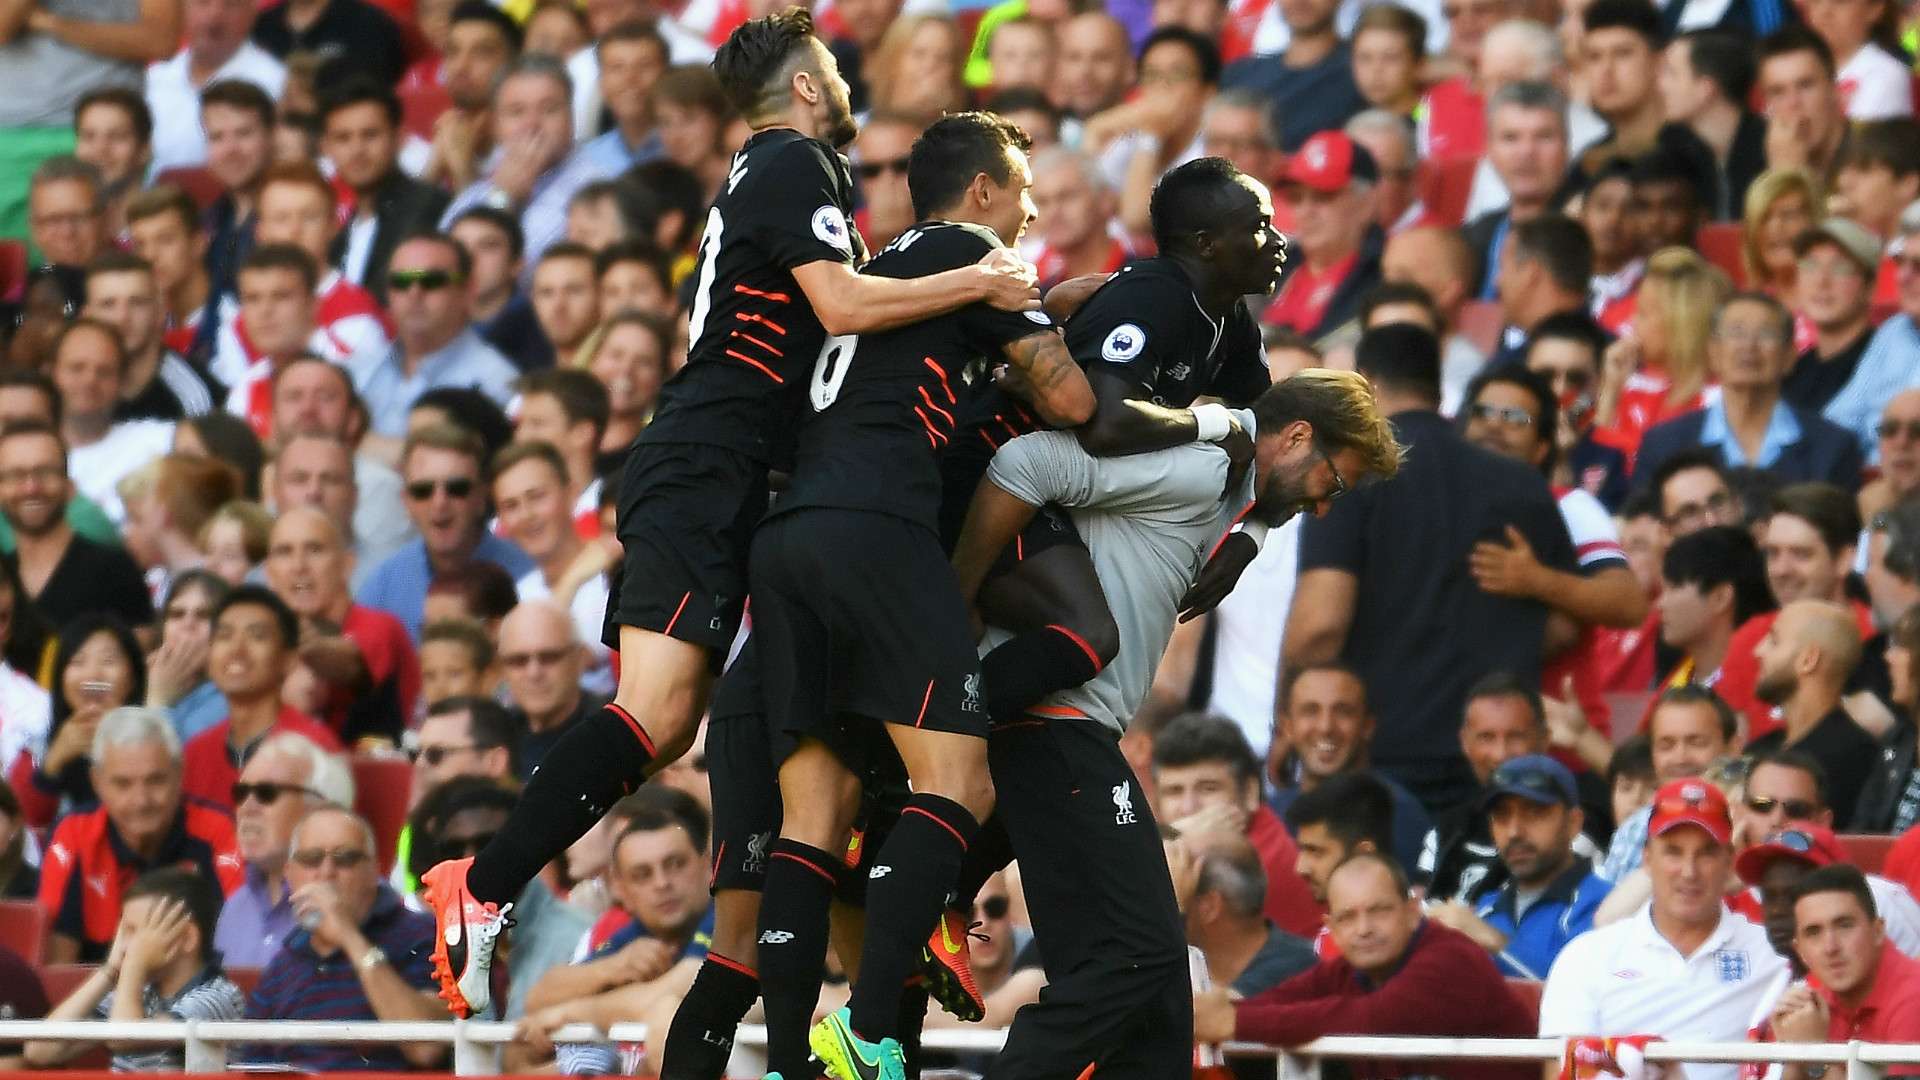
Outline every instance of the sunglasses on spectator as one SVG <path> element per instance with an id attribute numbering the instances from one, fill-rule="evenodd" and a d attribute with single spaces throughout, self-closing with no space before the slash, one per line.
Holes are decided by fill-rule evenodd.
<path id="1" fill-rule="evenodd" d="M 430 292 L 439 290 L 462 281 L 462 276 L 456 272 L 442 269 L 422 270 L 396 270 L 388 272 L 387 283 L 389 292 L 403 292 L 418 286 Z"/>
<path id="2" fill-rule="evenodd" d="M 263 806 L 271 806 L 285 793 L 298 793 L 320 799 L 322 794 L 307 786 L 266 782 L 251 783 L 237 782 L 232 786 L 232 801 L 236 808 L 251 798 L 256 798 Z"/>
<path id="3" fill-rule="evenodd" d="M 317 869 L 330 860 L 334 866 L 342 870 L 352 870 L 365 863 L 370 857 L 366 851 L 358 849 L 347 849 L 331 850 L 314 848 L 294 851 L 288 856 L 293 863 L 307 869 Z"/>
<path id="4" fill-rule="evenodd" d="M 408 483 L 405 490 L 410 499 L 423 502 L 431 499 L 437 490 L 443 490 L 450 498 L 463 499 L 471 496 L 476 482 L 470 478 L 459 477 L 441 480 L 422 480 Z"/>
<path id="5" fill-rule="evenodd" d="M 440 844 L 442 857 L 449 859 L 476 855 L 494 840 L 498 833 L 485 833 L 467 838 L 448 838 Z"/>
<path id="6" fill-rule="evenodd" d="M 1469 406 L 1469 415 L 1474 419 L 1491 422 L 1496 421 L 1510 426 L 1529 427 L 1535 423 L 1535 417 L 1524 408 L 1508 406 L 1500 406 L 1489 403 L 1476 402 Z"/>
<path id="7" fill-rule="evenodd" d="M 910 158 L 900 157 L 891 159 L 875 161 L 863 161 L 855 166 L 855 170 L 861 179 L 868 181 L 876 180 L 885 174 L 907 175 Z"/>
<path id="8" fill-rule="evenodd" d="M 448 758 L 457 753 L 482 749 L 476 744 L 466 744 L 464 745 L 445 745 L 413 748 L 410 752 L 411 759 L 416 762 L 424 760 L 429 767 L 437 767 Z"/>
<path id="9" fill-rule="evenodd" d="M 1803 800 L 1793 799 L 1783 800 L 1765 796 L 1748 796 L 1745 801 L 1748 808 L 1756 814 L 1771 814 L 1777 809 L 1783 808 L 1789 818 L 1804 819 L 1813 817 L 1818 809 L 1813 803 Z M 1803 835 L 1796 832 L 1789 835 Z"/>
<path id="10" fill-rule="evenodd" d="M 540 650 L 523 653 L 502 654 L 500 660 L 507 668 L 518 670 L 529 666 L 537 662 L 540 666 L 554 666 L 563 662 L 572 651 L 568 647 L 548 650 Z"/>
<path id="11" fill-rule="evenodd" d="M 1903 436 L 1906 441 L 1920 441 L 1920 420 L 1884 420 L 1874 430 L 1881 440 L 1889 440 Z"/>
<path id="12" fill-rule="evenodd" d="M 1010 899 L 1006 896 L 992 896 L 976 902 L 975 907 L 976 912 L 987 920 L 996 921 L 1007 917 L 1010 910 Z"/>

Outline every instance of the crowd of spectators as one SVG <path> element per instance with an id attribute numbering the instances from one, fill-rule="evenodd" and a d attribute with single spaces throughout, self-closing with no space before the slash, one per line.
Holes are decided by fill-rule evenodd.
<path id="1" fill-rule="evenodd" d="M 1151 254 L 1149 195 L 1168 168 L 1214 154 L 1272 186 L 1291 257 L 1275 297 L 1253 298 L 1274 379 L 1308 366 L 1352 367 L 1358 343 L 1431 360 L 1431 376 L 1375 379 L 1408 455 L 1398 477 L 1277 530 L 1220 608 L 1177 629 L 1126 746 L 1158 820 L 1197 966 L 1196 1039 L 1298 1043 L 1332 1033 L 1565 1036 L 1608 1062 L 1649 1038 L 1920 1041 L 1920 902 L 1920 374 L 1920 21 L 1892 0 L 1223 0 L 1188 2 L 821 0 L 814 11 L 864 122 L 848 151 L 869 249 L 913 224 L 906 164 L 916 134 L 944 109 L 994 108 L 1032 135 L 1035 221 L 1021 248 L 1047 287 Z M 619 468 L 684 355 L 700 231 L 745 129 L 704 62 L 754 5 L 601 0 L 34 0 L 0 7 L 0 892 L 45 912 L 40 955 L 0 955 L 0 1017 L 435 1019 L 419 873 L 485 846 L 548 749 L 613 691 L 620 659 L 602 643 Z M 620 806 L 516 899 L 503 1016 L 522 1025 L 509 1065 L 599 1074 L 657 1068 L 658 1045 L 558 1044 L 561 1025 L 638 1019 L 663 1032 L 708 947 L 709 797 L 701 745 Z M 1013 866 L 978 894 L 973 964 L 994 1026 L 1040 995 L 1048 976 Z M 248 1059 L 312 1070 L 444 1067 L 439 1045 L 256 1045 Z M 0 1047 L 0 1065 L 58 1066 L 93 1050 L 76 1042 Z M 114 1068 L 179 1068 L 176 1050 L 115 1043 Z M 1861 872 L 1857 834 L 1897 837 L 1882 869 Z M 85 976 L 43 996 L 34 968 L 78 964 Z M 1433 1063 L 1416 1071 L 1506 1077 L 1514 1068 Z M 1352 1061 L 1355 1074 L 1391 1075 L 1404 1064 Z"/>

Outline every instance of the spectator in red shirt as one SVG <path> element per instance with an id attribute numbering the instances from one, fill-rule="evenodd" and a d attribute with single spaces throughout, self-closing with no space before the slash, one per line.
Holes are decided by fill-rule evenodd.
<path id="1" fill-rule="evenodd" d="M 380 739 L 395 745 L 414 710 L 421 682 L 418 656 L 403 626 L 391 614 L 354 603 L 348 587 L 353 555 L 335 519 L 314 507 L 293 507 L 282 513 L 271 533 L 265 567 L 268 583 L 311 631 L 342 635 L 358 650 L 371 682 L 370 692 L 346 701 L 337 694 L 329 700 L 322 718 L 345 745 Z"/>
<path id="2" fill-rule="evenodd" d="M 1221 986 L 1194 996 L 1195 1041 L 1212 1044 L 1234 1039 L 1297 1046 L 1327 1035 L 1356 1035 L 1526 1037 L 1534 1033 L 1534 1018 L 1509 989 L 1486 952 L 1465 935 L 1424 918 L 1421 900 L 1412 894 L 1405 873 L 1389 856 L 1366 852 L 1346 859 L 1329 877 L 1329 928 L 1341 953 L 1261 994 L 1235 1003 Z M 1538 1077 L 1536 1063 L 1450 1063 L 1422 1068 L 1408 1061 L 1349 1061 L 1355 1077 L 1397 1076 L 1440 1070 L 1457 1079 Z"/>
<path id="3" fill-rule="evenodd" d="M 281 687 L 294 660 L 299 642 L 298 617 L 278 595 L 258 585 L 239 585 L 215 606 L 209 654 L 209 676 L 228 702 L 228 719 L 188 741 L 184 753 L 184 789 L 186 794 L 227 812 L 233 805 L 232 788 L 247 757 L 271 732 L 290 731 L 307 737 L 327 751 L 339 752 L 342 745 L 331 730 L 283 704 Z"/>
<path id="4" fill-rule="evenodd" d="M 219 883 L 223 894 L 237 888 L 243 876 L 230 817 L 218 811 L 182 798 L 181 747 L 165 712 L 124 706 L 103 717 L 92 739 L 93 781 L 102 804 L 94 810 L 67 815 L 54 830 L 42 868 L 38 904 L 52 919 L 46 959 L 51 963 L 98 962 L 105 958 L 118 926 L 124 891 L 146 871 L 184 865 Z"/>
<path id="5" fill-rule="evenodd" d="M 1341 131 L 1325 131 L 1310 137 L 1291 158 L 1283 182 L 1283 195 L 1294 213 L 1300 260 L 1288 259 L 1291 271 L 1262 319 L 1316 340 L 1354 318 L 1360 297 L 1380 279 L 1379 248 L 1370 240 L 1379 170 L 1371 154 Z"/>
<path id="6" fill-rule="evenodd" d="M 1842 1042 L 1909 1043 L 1920 1041 L 1920 963 L 1902 955 L 1889 943 L 1868 882 L 1856 867 L 1838 864 L 1814 871 L 1801 880 L 1794 893 L 1794 947 L 1811 974 L 1806 982 L 1790 986 L 1773 1008 L 1768 1026 L 1773 1040 L 1783 1042 Z M 1809 1080 L 1810 1074 L 1804 1065 L 1784 1065 L 1781 1080 Z"/>

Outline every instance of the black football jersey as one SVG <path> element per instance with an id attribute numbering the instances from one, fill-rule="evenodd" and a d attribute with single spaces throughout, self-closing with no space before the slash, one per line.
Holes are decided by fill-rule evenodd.
<path id="1" fill-rule="evenodd" d="M 1216 319 L 1202 310 L 1185 272 L 1171 259 L 1151 258 L 1131 261 L 1087 300 L 1065 325 L 1066 342 L 1076 362 L 1090 372 L 1100 368 L 1120 375 L 1137 386 L 1136 398 L 1169 408 L 1187 408 L 1200 396 L 1212 396 L 1243 406 L 1271 385 L 1258 328 L 1243 299 L 1224 318 Z M 995 447 L 1041 426 L 1025 405 L 988 384 L 968 410 L 968 436 Z"/>
<path id="2" fill-rule="evenodd" d="M 864 252 L 852 219 L 852 179 L 845 160 L 824 144 L 785 127 L 758 132 L 734 155 L 726 185 L 709 211 L 698 251 L 695 292 L 690 314 L 688 363 L 663 387 L 655 417 L 640 437 L 643 442 L 708 444 L 736 450 L 776 468 L 786 468 L 791 450 L 792 426 L 825 333 L 791 273 L 794 268 L 821 260 L 857 265 Z"/>
<path id="3" fill-rule="evenodd" d="M 810 408 L 800 427 L 792 480 L 778 507 L 782 512 L 804 507 L 829 507 L 881 511 L 935 528 L 942 490 L 937 457 L 955 436 L 970 364 L 999 356 L 1007 344 L 1037 333 L 1058 332 L 1044 312 L 1009 312 L 978 301 L 947 314 L 875 335 L 828 337 L 808 382 Z M 975 225 L 935 221 L 917 224 L 899 236 L 863 270 L 866 274 L 905 279 L 923 277 L 975 263 L 1001 244 L 991 231 Z"/>

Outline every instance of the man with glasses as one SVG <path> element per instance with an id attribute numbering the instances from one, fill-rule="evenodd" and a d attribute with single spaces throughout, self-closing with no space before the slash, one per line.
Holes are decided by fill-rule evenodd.
<path id="1" fill-rule="evenodd" d="M 266 966 L 248 1004 L 248 1020 L 350 1020 L 396 1022 L 445 1020 L 445 1008 L 434 994 L 430 955 L 434 929 L 431 916 L 409 910 L 380 878 L 371 826 L 348 808 L 325 805 L 308 813 L 292 829 L 285 876 L 295 920 L 299 924 Z M 290 1066 L 297 1071 L 399 1071 L 440 1067 L 447 1053 L 444 1043 L 276 1043 L 250 1047 L 248 1060 Z"/>
<path id="2" fill-rule="evenodd" d="M 271 735 L 251 754 L 232 789 L 238 855 L 244 867 L 244 881 L 223 904 L 213 940 L 227 965 L 263 968 L 297 927 L 286 872 L 293 828 L 304 815 L 323 805 L 351 806 L 355 794 L 353 781 L 344 759 L 303 735 L 288 732 Z"/>
<path id="3" fill-rule="evenodd" d="M 861 196 L 862 209 L 855 215 L 855 222 L 870 250 L 879 251 L 917 220 L 908 188 L 908 164 L 911 148 L 925 126 L 923 118 L 884 110 L 879 110 L 866 121 L 854 141 L 849 156 Z"/>
<path id="4" fill-rule="evenodd" d="M 101 253 L 106 244 L 105 193 L 102 179 L 94 167 L 70 155 L 57 155 L 42 162 L 32 173 L 27 194 L 29 235 L 33 250 L 39 253 L 38 263 L 82 269 Z"/>
<path id="5" fill-rule="evenodd" d="M 533 562 L 519 548 L 485 530 L 486 496 L 480 482 L 485 451 L 477 436 L 462 428 L 437 423 L 408 434 L 399 459 L 409 515 L 419 534 L 376 568 L 357 594 L 358 602 L 386 611 L 402 621 L 413 640 L 418 640 L 427 591 L 435 576 L 456 572 L 475 560 L 495 563 L 516 580 L 535 568 Z"/>
<path id="6" fill-rule="evenodd" d="M 1720 386 L 1720 395 L 1701 409 L 1654 426 L 1643 437 L 1635 468 L 1657 473 L 1662 462 L 1682 449 L 1700 447 L 1716 451 L 1725 467 L 1757 467 L 1784 482 L 1823 481 L 1849 491 L 1858 489 L 1862 465 L 1859 450 L 1847 431 L 1782 399 L 1782 386 L 1792 359 L 1793 315 L 1777 299 L 1758 291 L 1736 293 L 1714 313 L 1707 350 L 1708 367 Z"/>
<path id="7" fill-rule="evenodd" d="M 1702 529 L 1721 526 L 1745 526 L 1743 509 L 1733 492 L 1730 478 L 1717 453 L 1702 447 L 1679 451 L 1655 469 L 1643 470 L 1651 475 L 1646 488 L 1656 496 L 1661 521 L 1671 541 L 1677 541 Z"/>
<path id="8" fill-rule="evenodd" d="M 1851 378 L 1834 396 L 1823 411 L 1826 418 L 1855 433 L 1870 462 L 1876 461 L 1875 429 L 1882 407 L 1898 391 L 1916 385 L 1912 359 L 1920 350 L 1920 201 L 1908 206 L 1899 216 L 1900 257 L 1893 259 L 1899 311 L 1884 321 L 1876 331 Z"/>
<path id="9" fill-rule="evenodd" d="M 570 614 L 550 600 L 524 600 L 500 623 L 499 662 L 504 670 L 509 704 L 519 713 L 525 729 L 516 752 L 520 780 L 524 783 L 538 767 L 550 749 L 572 726 L 605 705 L 605 696 L 589 696 L 580 688 L 585 652 Z"/>
<path id="10" fill-rule="evenodd" d="M 259 585 L 244 584 L 227 593 L 214 607 L 208 662 L 208 676 L 230 706 L 227 718 L 185 743 L 183 786 L 185 793 L 222 809 L 232 809 L 233 787 L 244 762 L 269 735 L 290 732 L 307 737 L 329 752 L 340 752 L 342 743 L 334 731 L 299 712 L 283 701 L 282 689 L 300 641 L 298 617 L 279 595 Z"/>
<path id="11" fill-rule="evenodd" d="M 510 712 L 491 698 L 462 696 L 450 698 L 431 707 L 417 731 L 417 744 L 412 753 L 414 768 L 413 790 L 419 797 L 456 776 L 472 776 L 504 781 L 515 775 L 513 752 L 519 726 Z"/>
<path id="12" fill-rule="evenodd" d="M 1795 308 L 1814 327 L 1815 341 L 1797 357 L 1783 384 L 1783 396 L 1796 407 L 1815 411 L 1824 409 L 1854 373 L 1866 350 L 1874 328 L 1871 305 L 1880 256 L 1880 244 L 1863 228 L 1848 218 L 1830 217 L 1800 235 L 1793 244 L 1798 258 L 1795 282 Z"/>
<path id="13" fill-rule="evenodd" d="M 406 434 L 408 411 L 423 392 L 440 387 L 472 387 L 505 407 L 519 370 L 475 332 L 471 321 L 470 258 L 465 248 L 443 233 L 429 233 L 404 240 L 394 251 L 386 272 L 387 298 L 396 333 L 392 350 L 371 363 L 351 367 L 356 389 L 371 411 L 371 433 L 392 440 Z"/>

